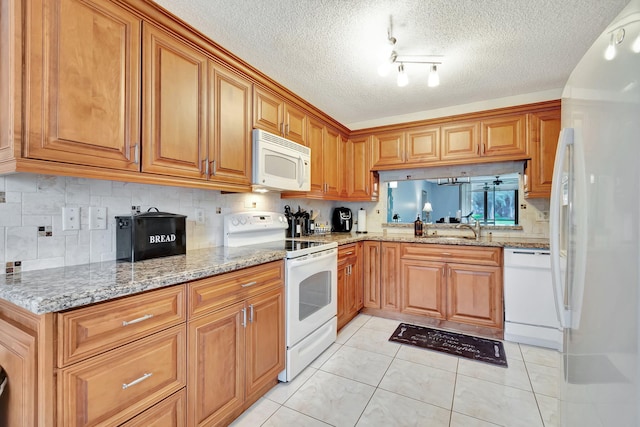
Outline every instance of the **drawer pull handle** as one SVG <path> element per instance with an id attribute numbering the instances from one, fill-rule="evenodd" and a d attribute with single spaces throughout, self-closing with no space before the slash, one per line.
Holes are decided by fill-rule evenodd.
<path id="1" fill-rule="evenodd" d="M 145 373 L 144 375 L 137 379 L 127 384 L 128 383 L 123 383 L 122 385 L 122 389 L 124 390 L 137 384 L 151 377 L 152 375 L 152 373 Z"/>
<path id="2" fill-rule="evenodd" d="M 452 253 L 444 252 L 441 254 L 444 256 L 450 256 L 451 254 Z"/>
<path id="3" fill-rule="evenodd" d="M 348 252 L 347 252 L 343 254 L 344 256 L 348 255 L 352 255 L 355 253 L 352 251 Z"/>
<path id="4" fill-rule="evenodd" d="M 253 282 L 249 282 L 241 285 L 241 287 L 249 287 L 257 284 L 257 281 L 251 281 Z"/>
<path id="5" fill-rule="evenodd" d="M 143 316 L 139 318 L 138 318 L 128 321 L 123 321 L 122 324 L 123 327 L 126 326 L 144 321 L 149 319 L 153 317 L 153 314 L 147 314 Z"/>

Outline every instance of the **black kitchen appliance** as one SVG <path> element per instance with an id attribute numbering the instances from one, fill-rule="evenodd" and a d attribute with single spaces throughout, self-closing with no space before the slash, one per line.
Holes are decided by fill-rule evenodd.
<path id="1" fill-rule="evenodd" d="M 336 207 L 333 212 L 332 221 L 332 228 L 334 232 L 350 232 L 353 224 L 352 213 L 351 209 L 344 207 Z"/>
<path id="2" fill-rule="evenodd" d="M 186 254 L 186 216 L 172 213 L 161 212 L 156 208 L 150 208 L 147 212 L 128 216 L 116 216 L 116 259 L 120 260 L 135 261 L 166 256 Z"/>

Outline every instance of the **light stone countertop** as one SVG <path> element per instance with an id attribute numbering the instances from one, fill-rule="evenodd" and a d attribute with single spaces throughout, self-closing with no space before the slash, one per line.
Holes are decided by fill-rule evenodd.
<path id="1" fill-rule="evenodd" d="M 260 264 L 284 259 L 286 251 L 269 244 L 237 248 L 217 247 L 187 251 L 186 255 L 159 258 L 132 263 L 113 261 L 33 271 L 0 276 L 0 298 L 37 314 L 61 311 L 94 303 L 216 275 Z M 331 233 L 333 234 L 306 236 L 302 240 L 336 241 L 339 245 L 367 240 L 433 244 L 549 249 L 549 243 L 547 239 L 503 238 L 484 238 L 478 241 L 472 239 L 438 236 L 416 238 L 408 234 L 378 233 Z"/>

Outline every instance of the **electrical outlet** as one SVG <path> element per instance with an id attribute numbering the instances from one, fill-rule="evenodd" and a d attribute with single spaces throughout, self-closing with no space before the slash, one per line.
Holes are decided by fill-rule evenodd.
<path id="1" fill-rule="evenodd" d="M 89 207 L 89 228 L 93 230 L 103 230 L 107 228 L 107 207 Z"/>
<path id="2" fill-rule="evenodd" d="M 254 209 L 257 207 L 257 203 L 258 202 L 246 199 L 245 199 L 244 203 L 244 207 L 247 208 Z"/>
<path id="3" fill-rule="evenodd" d="M 204 224 L 205 222 L 205 210 L 202 208 L 196 208 L 195 211 L 196 223 L 200 224 Z"/>
<path id="4" fill-rule="evenodd" d="M 62 207 L 62 228 L 64 231 L 71 230 L 80 230 L 80 208 L 76 207 Z"/>
<path id="5" fill-rule="evenodd" d="M 216 210 L 216 214 L 221 214 L 222 212 L 222 211 L 221 207 L 217 207 Z"/>

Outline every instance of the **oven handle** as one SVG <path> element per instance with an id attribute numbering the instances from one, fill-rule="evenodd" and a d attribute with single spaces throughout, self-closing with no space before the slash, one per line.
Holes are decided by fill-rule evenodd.
<path id="1" fill-rule="evenodd" d="M 302 257 L 291 259 L 289 261 L 293 267 L 297 267 L 306 265 L 311 263 L 315 263 L 320 261 L 334 257 L 335 257 L 337 261 L 337 253 L 336 249 L 328 250 L 313 254 L 306 255 Z"/>

